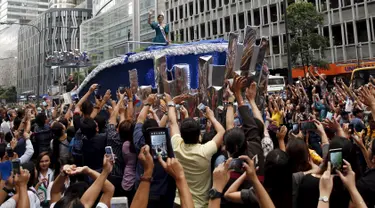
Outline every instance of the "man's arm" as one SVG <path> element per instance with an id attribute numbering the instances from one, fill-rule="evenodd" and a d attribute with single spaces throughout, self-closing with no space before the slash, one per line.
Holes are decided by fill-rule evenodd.
<path id="1" fill-rule="evenodd" d="M 26 150 L 24 154 L 19 158 L 21 164 L 23 164 L 29 162 L 32 157 L 34 153 L 34 149 L 32 144 L 29 138 L 30 138 L 29 134 L 25 132 L 24 133 L 24 137 L 26 141 Z"/>
<path id="2" fill-rule="evenodd" d="M 254 82 L 250 85 L 251 86 L 247 88 L 246 92 L 246 96 L 249 101 L 253 114 L 253 116 L 259 120 L 264 124 L 262 115 L 257 106 L 255 101 L 257 86 L 255 82 Z"/>
<path id="3" fill-rule="evenodd" d="M 150 107 L 154 102 L 156 98 L 156 94 L 150 94 L 147 99 L 146 102 L 143 107 L 137 119 L 137 123 L 144 123 L 145 119 L 146 120 L 148 112 L 149 112 Z"/>
<path id="4" fill-rule="evenodd" d="M 107 180 L 106 180 L 108 176 L 111 172 L 113 167 L 113 162 L 110 161 L 110 157 L 106 155 L 104 157 L 103 168 L 103 172 L 99 175 L 97 172 L 87 168 L 88 171 L 86 172 L 91 178 L 95 180 L 93 184 L 87 189 L 83 195 L 80 200 L 83 205 L 87 208 L 91 208 L 94 204 L 96 200 L 100 193 L 100 192 L 104 192 L 103 193 L 101 197 L 99 201 L 105 204 L 109 207 L 110 207 L 110 203 L 112 196 L 113 198 L 114 190 L 114 186 Z"/>
<path id="5" fill-rule="evenodd" d="M 142 147 L 138 156 L 138 161 L 140 161 L 144 169 L 143 178 L 146 180 L 141 180 L 140 184 L 136 192 L 131 205 L 130 208 L 146 208 L 148 204 L 149 198 L 149 194 L 154 165 L 153 159 L 149 151 L 150 151 L 150 147 L 148 145 L 144 145 L 146 146 Z"/>
<path id="6" fill-rule="evenodd" d="M 171 96 L 167 94 L 165 94 L 165 100 L 168 106 L 168 111 L 169 125 L 171 137 L 172 137 L 177 134 L 180 134 L 180 130 L 177 121 L 176 111 L 175 104 L 172 100 Z"/>
<path id="7" fill-rule="evenodd" d="M 82 105 L 90 96 L 95 90 L 96 89 L 98 85 L 97 84 L 93 84 L 87 92 L 79 101 L 76 105 L 75 112 L 80 112 L 80 109 Z"/>
<path id="8" fill-rule="evenodd" d="M 227 190 L 224 196 L 227 200 L 235 203 L 239 203 L 242 204 L 243 202 L 241 198 L 241 193 L 242 192 L 238 191 L 240 187 L 247 177 L 246 174 L 247 173 L 243 173 L 240 178 L 237 179 Z"/>
<path id="9" fill-rule="evenodd" d="M 167 125 L 168 119 L 168 115 L 166 114 L 165 113 L 160 121 L 159 126 L 162 127 L 166 127 Z"/>
<path id="10" fill-rule="evenodd" d="M 111 91 L 109 90 L 107 90 L 102 100 L 97 100 L 97 98 L 95 98 L 96 104 L 96 105 L 93 111 L 90 116 L 92 119 L 96 119 L 95 118 L 99 112 L 100 112 L 103 107 L 111 97 Z"/>
<path id="11" fill-rule="evenodd" d="M 211 122 L 213 126 L 217 133 L 216 134 L 212 140 L 212 142 L 213 140 L 216 144 L 219 149 L 223 142 L 223 138 L 225 131 L 225 130 L 222 125 L 218 122 L 214 115 L 213 111 L 208 107 L 206 107 L 206 113 L 207 117 Z"/>
<path id="12" fill-rule="evenodd" d="M 112 124 L 116 126 L 117 124 L 117 119 L 119 111 L 122 105 L 123 105 L 125 94 L 123 94 L 119 93 L 119 100 L 117 104 L 111 114 L 110 118 L 108 122 L 110 123 L 108 124 Z"/>

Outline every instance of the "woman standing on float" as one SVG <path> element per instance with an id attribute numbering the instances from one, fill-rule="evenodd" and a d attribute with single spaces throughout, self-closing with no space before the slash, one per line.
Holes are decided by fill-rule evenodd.
<path id="1" fill-rule="evenodd" d="M 164 23 L 163 24 L 164 19 L 164 15 L 165 14 L 161 13 L 157 16 L 157 22 L 151 22 L 152 11 L 149 12 L 148 24 L 150 24 L 151 28 L 155 30 L 156 34 L 155 39 L 154 37 L 153 42 L 158 43 L 164 43 L 169 44 L 169 42 L 170 42 L 168 37 L 169 31 L 169 25 Z"/>

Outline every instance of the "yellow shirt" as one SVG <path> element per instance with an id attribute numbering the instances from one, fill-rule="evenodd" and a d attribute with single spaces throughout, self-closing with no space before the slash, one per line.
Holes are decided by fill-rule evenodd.
<path id="1" fill-rule="evenodd" d="M 283 124 L 283 116 L 281 112 L 279 111 L 277 112 L 272 114 L 272 115 L 271 119 L 276 122 L 276 126 L 280 127 L 281 124 Z"/>
<path id="2" fill-rule="evenodd" d="M 320 156 L 321 155 L 317 154 L 315 150 L 309 149 L 309 153 L 312 160 L 316 165 L 320 165 L 323 160 Z"/>
<path id="3" fill-rule="evenodd" d="M 214 141 L 210 141 L 205 144 L 185 144 L 181 136 L 179 135 L 174 135 L 171 139 L 171 141 L 175 156 L 179 161 L 183 167 L 185 176 L 192 195 L 195 206 L 195 208 L 204 208 L 208 207 L 208 202 L 209 200 L 208 193 L 211 187 L 211 159 L 213 155 L 217 152 L 217 146 Z M 180 200 L 178 190 L 177 191 L 175 199 L 175 203 L 180 205 Z"/>

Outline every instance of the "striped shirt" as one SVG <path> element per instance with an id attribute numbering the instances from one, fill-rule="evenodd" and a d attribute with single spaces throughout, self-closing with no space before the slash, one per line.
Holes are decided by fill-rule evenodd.
<path id="1" fill-rule="evenodd" d="M 122 156 L 122 147 L 124 142 L 121 140 L 119 135 L 114 124 L 108 124 L 107 127 L 107 145 L 112 147 L 113 152 L 116 156 L 114 166 L 111 175 L 122 178 L 124 174 L 124 166 L 125 168 L 124 160 Z"/>

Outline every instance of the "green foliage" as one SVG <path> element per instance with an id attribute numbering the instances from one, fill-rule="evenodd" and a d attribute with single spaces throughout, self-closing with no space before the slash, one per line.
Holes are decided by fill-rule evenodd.
<path id="1" fill-rule="evenodd" d="M 317 49 L 321 51 L 323 59 L 324 57 L 324 52 L 328 42 L 325 37 L 317 33 L 317 29 L 323 24 L 324 18 L 322 14 L 318 12 L 313 4 L 309 2 L 299 1 L 295 3 L 288 6 L 287 11 L 288 26 L 288 30 L 291 36 L 290 40 L 291 56 L 292 64 L 295 66 L 300 66 L 307 67 L 313 64 L 324 63 L 316 55 L 319 51 L 315 51 L 315 55 L 313 53 L 313 49 L 318 50 Z"/>
<path id="2" fill-rule="evenodd" d="M 88 69 L 88 74 L 89 74 L 98 66 L 96 65 L 92 65 L 94 66 L 90 66 Z"/>
<path id="3" fill-rule="evenodd" d="M 80 83 L 85 79 L 85 75 L 84 72 L 74 72 L 73 75 L 74 82 L 78 84 L 79 83 Z"/>
<path id="4" fill-rule="evenodd" d="M 7 103 L 15 103 L 17 100 L 17 94 L 16 87 L 13 86 L 6 88 L 0 86 L 0 99 L 5 99 Z"/>

